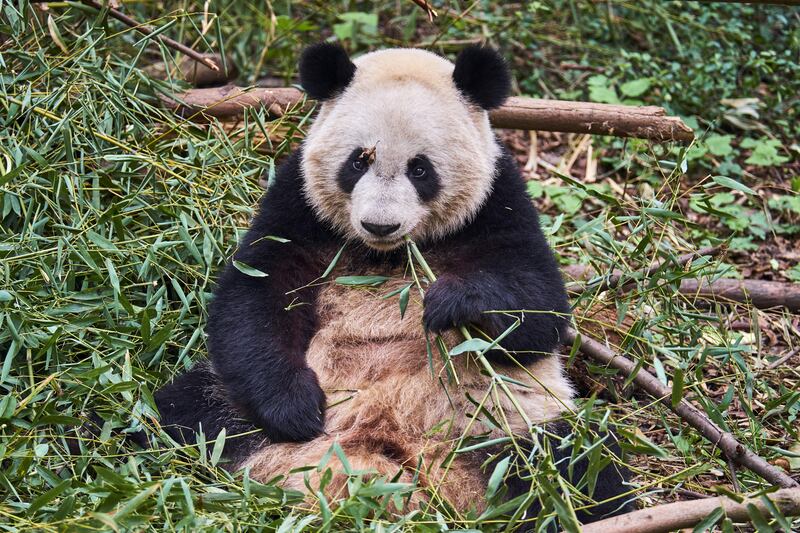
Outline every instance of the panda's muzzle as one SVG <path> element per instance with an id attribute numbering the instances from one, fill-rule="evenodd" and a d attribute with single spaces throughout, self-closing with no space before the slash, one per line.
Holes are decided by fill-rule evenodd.
<path id="1" fill-rule="evenodd" d="M 378 237 L 385 237 L 395 232 L 400 228 L 401 224 L 378 224 L 367 222 L 362 220 L 361 224 L 364 229 L 370 233 Z"/>

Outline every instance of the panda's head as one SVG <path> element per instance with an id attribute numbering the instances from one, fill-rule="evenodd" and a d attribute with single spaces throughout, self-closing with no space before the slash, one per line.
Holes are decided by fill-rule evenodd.
<path id="1" fill-rule="evenodd" d="M 455 64 L 432 53 L 414 49 L 391 49 L 369 53 L 351 61 L 342 47 L 325 43 L 307 48 L 300 61 L 300 81 L 308 94 L 323 104 L 304 144 L 302 163 L 305 193 L 317 214 L 346 237 L 355 238 L 378 250 L 390 250 L 402 244 L 404 234 L 417 239 L 437 238 L 457 230 L 474 217 L 490 193 L 500 149 L 491 130 L 487 110 L 500 106 L 510 92 L 510 76 L 503 59 L 492 49 L 474 46 L 461 51 Z"/>

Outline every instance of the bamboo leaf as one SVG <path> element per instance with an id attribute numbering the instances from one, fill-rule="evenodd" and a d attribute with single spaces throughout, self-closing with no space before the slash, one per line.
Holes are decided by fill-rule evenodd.
<path id="1" fill-rule="evenodd" d="M 261 278 L 269 276 L 268 274 L 237 260 L 232 261 L 235 268 L 244 274 L 253 277 Z"/>

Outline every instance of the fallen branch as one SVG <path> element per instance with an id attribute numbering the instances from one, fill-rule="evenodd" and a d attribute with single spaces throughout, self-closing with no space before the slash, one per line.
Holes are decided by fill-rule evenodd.
<path id="1" fill-rule="evenodd" d="M 655 141 L 691 141 L 694 137 L 692 130 L 677 117 L 667 116 L 663 108 L 652 106 L 641 107 L 554 100 L 545 100 L 522 97 L 512 97 L 501 107 L 489 113 L 493 127 L 499 128 L 570 132 L 643 138 Z M 194 89 L 181 94 L 169 105 L 183 115 L 212 117 L 222 120 L 240 117 L 248 107 L 263 106 L 269 108 L 278 100 L 282 108 L 303 104 L 305 95 L 295 88 L 255 88 L 247 90 L 240 87 L 229 85 L 225 87 Z"/>
<path id="2" fill-rule="evenodd" d="M 783 307 L 791 311 L 800 311 L 800 284 L 784 282 L 757 280 L 744 280 L 721 278 L 713 281 L 692 279 L 681 280 L 678 290 L 681 294 L 714 301 L 722 301 L 748 303 L 759 309 L 764 309 L 776 307 Z M 583 294 L 587 290 L 596 290 L 600 292 L 616 287 L 623 275 L 621 271 L 614 271 L 607 281 L 602 284 L 598 288 L 578 283 L 569 283 L 567 287 L 570 294 L 574 296 Z M 569 265 L 562 269 L 572 279 L 587 279 L 596 274 L 592 266 L 582 265 Z M 627 283 L 618 290 L 624 291 L 632 286 Z M 657 271 L 657 267 L 648 273 Z"/>
<path id="3" fill-rule="evenodd" d="M 248 108 L 265 107 L 272 118 L 279 118 L 289 109 L 307 109 L 311 106 L 304 101 L 305 95 L 298 89 L 286 87 L 282 88 L 258 88 L 246 90 L 234 85 L 226 85 L 221 87 L 193 89 L 177 96 L 174 100 L 164 100 L 165 104 L 170 107 L 181 116 L 198 120 L 206 120 L 211 117 L 224 121 L 240 118 Z"/>
<path id="4" fill-rule="evenodd" d="M 636 106 L 601 104 L 596 103 L 538 99 L 522 97 L 510 97 L 504 105 L 490 113 L 492 124 L 498 128 L 569 132 L 642 138 L 657 141 L 690 141 L 694 139 L 694 132 L 678 117 L 668 116 L 663 108 L 655 106 Z"/>
<path id="5" fill-rule="evenodd" d="M 722 508 L 724 515 L 734 522 L 751 522 L 751 513 L 748 509 L 751 505 L 763 516 L 770 517 L 771 511 L 762 499 L 769 498 L 783 515 L 788 517 L 800 515 L 800 489 L 783 489 L 767 495 L 744 499 L 741 503 L 724 496 L 665 504 L 598 521 L 581 527 L 582 533 L 664 533 L 693 527 L 699 523 L 717 509 Z"/>
<path id="6" fill-rule="evenodd" d="M 596 360 L 619 370 L 627 377 L 634 376 L 633 381 L 642 389 L 668 407 L 715 445 L 719 446 L 726 456 L 737 464 L 749 469 L 771 483 L 784 488 L 796 488 L 800 485 L 782 470 L 771 465 L 739 442 L 732 434 L 721 429 L 696 407 L 683 398 L 674 406 L 671 401 L 672 391 L 649 372 L 641 368 L 637 369 L 636 363 L 625 357 L 614 353 L 599 342 L 585 336 L 580 336 L 575 330 L 569 329 L 564 342 L 568 345 L 578 343 L 580 351 Z"/>
<path id="7" fill-rule="evenodd" d="M 749 303 L 758 308 L 784 307 L 792 311 L 800 311 L 800 284 L 793 283 L 759 280 L 717 279 L 712 282 L 703 280 L 687 279 L 681 281 L 679 289 L 681 293 L 705 298 L 713 300 L 724 300 Z"/>

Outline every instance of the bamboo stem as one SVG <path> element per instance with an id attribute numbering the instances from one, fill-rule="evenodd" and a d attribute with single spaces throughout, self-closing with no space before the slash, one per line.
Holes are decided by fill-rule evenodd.
<path id="1" fill-rule="evenodd" d="M 523 420 L 528 428 L 532 427 L 532 423 L 514 395 L 483 354 L 473 352 L 476 358 L 487 372 L 495 383 L 501 388 Z M 406 236 L 405 239 L 415 258 L 425 274 L 432 283 L 436 281 L 436 276 L 431 269 L 413 240 Z M 460 326 L 459 331 L 466 340 L 471 340 L 473 337 L 465 326 Z"/>
<path id="2" fill-rule="evenodd" d="M 100 11 L 106 9 L 111 17 L 140 32 L 147 36 L 151 36 L 156 30 L 139 22 L 118 10 L 109 6 L 105 6 L 101 3 L 94 0 L 79 0 L 84 4 Z M 186 55 L 196 61 L 203 64 L 213 71 L 218 71 L 219 67 L 215 62 L 196 51 L 170 38 L 160 35 L 155 35 L 154 38 L 166 46 Z"/>
<path id="3" fill-rule="evenodd" d="M 565 339 L 566 344 L 579 343 L 579 351 L 598 361 L 620 370 L 627 377 L 634 376 L 633 381 L 652 396 L 673 411 L 682 419 L 697 430 L 713 444 L 719 446 L 726 456 L 737 464 L 749 469 L 768 481 L 783 488 L 799 488 L 799 484 L 782 470 L 771 465 L 765 460 L 750 450 L 730 433 L 723 430 L 712 421 L 699 409 L 684 399 L 673 405 L 671 399 L 672 391 L 649 372 L 642 368 L 637 368 L 637 364 L 629 359 L 613 352 L 599 342 L 579 333 L 573 329 L 569 329 Z"/>

